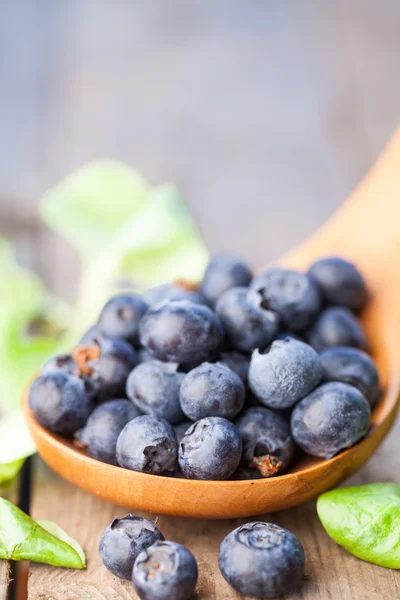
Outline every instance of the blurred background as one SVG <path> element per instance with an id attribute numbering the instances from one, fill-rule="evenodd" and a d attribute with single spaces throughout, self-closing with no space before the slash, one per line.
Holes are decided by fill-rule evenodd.
<path id="1" fill-rule="evenodd" d="M 372 164 L 400 119 L 400 3 L 396 1 L 344 0 L 323 3 L 311 0 L 269 2 L 264 0 L 217 2 L 210 0 L 155 0 L 146 3 L 129 0 L 69 0 L 65 2 L 21 0 L 0 3 L 0 233 L 15 241 L 20 259 L 43 275 L 51 290 L 70 298 L 73 294 L 79 261 L 70 247 L 38 221 L 35 210 L 42 193 L 74 168 L 95 157 L 114 157 L 136 166 L 153 184 L 171 180 L 179 186 L 211 250 L 230 250 L 258 266 L 306 236 L 340 204 Z"/>

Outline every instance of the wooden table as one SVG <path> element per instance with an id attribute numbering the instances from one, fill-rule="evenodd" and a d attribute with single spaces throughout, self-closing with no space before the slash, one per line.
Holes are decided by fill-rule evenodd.
<path id="1" fill-rule="evenodd" d="M 0 38 L 2 57 L 0 68 L 0 231 L 15 240 L 21 260 L 39 270 L 54 291 L 72 299 L 78 270 L 77 260 L 72 250 L 39 224 L 35 211 L 39 194 L 72 169 L 95 156 L 114 156 L 135 165 L 154 183 L 173 179 L 181 188 L 211 250 L 230 250 L 246 257 L 255 267 L 273 258 L 313 230 L 338 206 L 374 161 L 399 119 L 400 4 L 395 0 L 379 3 L 369 0 L 339 0 L 327 4 L 311 0 L 244 3 L 240 0 L 216 3 L 212 0 L 184 2 L 178 0 L 143 2 L 96 0 L 59 2 L 21 0 L 0 6 Z M 134 597 L 130 585 L 113 578 L 101 565 L 97 551 L 98 538 L 113 516 L 125 513 L 64 483 L 36 460 L 31 509 L 33 517 L 55 520 L 82 543 L 88 556 L 88 570 L 81 572 L 30 565 L 29 600 L 123 599 Z M 290 597 L 311 600 L 391 600 L 400 596 L 399 574 L 358 561 L 337 546 L 324 534 L 312 504 L 266 517 L 294 531 L 301 539 L 307 552 L 307 578 L 301 590 Z M 192 522 L 162 517 L 159 525 L 166 536 L 190 546 L 201 564 L 197 598 L 223 600 L 237 597 L 224 582 L 216 567 L 217 547 L 224 534 L 239 523 Z M 400 471 L 399 424 L 371 462 L 353 479 L 352 483 L 393 480 Z M 8 565 L 0 562 L 0 600 L 6 598 Z"/>

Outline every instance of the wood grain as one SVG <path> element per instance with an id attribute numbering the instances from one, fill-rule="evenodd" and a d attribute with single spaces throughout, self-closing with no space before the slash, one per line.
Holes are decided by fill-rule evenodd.
<path id="1" fill-rule="evenodd" d="M 4 560 L 0 560 L 0 600 L 7 600 L 7 593 L 9 581 L 10 566 L 8 562 Z"/>

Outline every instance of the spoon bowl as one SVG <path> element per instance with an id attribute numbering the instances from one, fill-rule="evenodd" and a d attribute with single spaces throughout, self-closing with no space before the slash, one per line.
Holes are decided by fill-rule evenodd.
<path id="1" fill-rule="evenodd" d="M 356 264 L 366 279 L 372 299 L 362 319 L 381 378 L 383 393 L 372 415 L 370 430 L 366 437 L 353 447 L 328 460 L 301 455 L 288 473 L 267 479 L 247 481 L 200 481 L 144 474 L 109 465 L 90 458 L 69 441 L 48 431 L 39 424 L 30 411 L 26 390 L 22 402 L 23 411 L 41 457 L 53 470 L 75 485 L 105 500 L 128 508 L 152 513 L 214 519 L 250 516 L 284 509 L 305 502 L 334 487 L 358 470 L 374 452 L 389 431 L 397 412 L 400 390 L 400 130 L 398 130 L 376 165 L 347 201 L 327 223 L 305 242 L 278 261 L 282 265 L 305 271 L 316 259 L 330 255 L 340 255 Z"/>

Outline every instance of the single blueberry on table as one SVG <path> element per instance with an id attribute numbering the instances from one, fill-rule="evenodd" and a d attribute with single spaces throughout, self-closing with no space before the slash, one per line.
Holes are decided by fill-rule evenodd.
<path id="1" fill-rule="evenodd" d="M 288 337 L 283 340 L 276 340 L 265 353 L 261 354 L 258 350 L 254 351 L 251 359 L 248 378 L 250 387 L 262 404 L 271 408 L 282 409 L 293 406 L 296 402 L 305 396 L 320 383 L 323 371 L 320 359 L 316 351 L 309 344 Z"/>
<path id="2" fill-rule="evenodd" d="M 104 402 L 96 407 L 90 415 L 85 425 L 82 429 L 75 433 L 75 437 L 79 444 L 87 448 L 88 455 L 93 458 L 110 464 L 117 465 L 116 454 L 116 446 L 119 435 L 127 423 L 140 415 L 138 410 L 129 400 L 121 399 Z"/>
<path id="3" fill-rule="evenodd" d="M 297 404 L 292 413 L 291 420 L 291 429 L 294 440 L 307 454 L 327 459 L 331 458 L 342 450 L 351 447 L 368 433 L 370 418 L 370 408 L 366 399 L 358 389 L 351 385 L 339 382 L 329 382 L 320 386 Z"/>
<path id="4" fill-rule="evenodd" d="M 242 451 L 242 444 L 239 432 L 236 426 L 228 420 L 218 417 L 207 417 L 193 424 L 186 433 L 179 444 L 179 464 L 182 471 L 187 478 L 209 480 L 226 480 L 234 473 L 240 462 Z"/>
<path id="5" fill-rule="evenodd" d="M 155 415 L 156 417 L 163 418 L 173 424 L 179 423 L 185 418 L 180 405 L 179 396 L 179 392 L 184 375 L 183 373 L 177 372 L 177 363 L 163 363 L 157 360 L 150 360 L 142 363 L 135 367 L 128 377 L 126 388 L 127 396 L 142 413 Z"/>
<path id="6" fill-rule="evenodd" d="M 149 521 L 140 517 L 129 514 L 120 519 L 116 517 L 102 534 L 99 545 L 99 552 L 103 563 L 109 571 L 118 577 L 130 580 L 132 576 L 133 565 L 140 553 L 157 542 L 165 539 L 156 526 L 156 521 Z"/>
<path id="7" fill-rule="evenodd" d="M 47 374 L 56 371 L 60 371 L 66 374 L 78 376 L 78 369 L 76 364 L 71 354 L 67 353 L 53 356 L 45 362 L 41 369 L 41 374 Z"/>
<path id="8" fill-rule="evenodd" d="M 116 295 L 106 303 L 101 312 L 97 326 L 99 330 L 103 335 L 116 339 L 123 339 L 135 345 L 139 343 L 138 330 L 140 320 L 148 308 L 147 304 L 138 294 L 128 293 Z"/>
<path id="9" fill-rule="evenodd" d="M 368 293 L 365 281 L 355 265 L 339 257 L 328 257 L 316 261 L 309 269 L 308 274 L 318 285 L 321 291 L 325 303 L 346 307 L 351 310 L 356 312 L 363 308 L 368 300 Z"/>
<path id="10" fill-rule="evenodd" d="M 260 296 L 262 308 L 278 313 L 283 328 L 295 332 L 300 332 L 309 327 L 315 318 L 321 307 L 321 298 L 319 289 L 315 282 L 307 275 L 283 268 L 269 268 L 254 279 L 249 288 Z"/>
<path id="11" fill-rule="evenodd" d="M 210 306 L 214 306 L 219 297 L 226 291 L 233 287 L 247 287 L 250 283 L 252 279 L 252 274 L 248 266 L 238 259 L 226 254 L 217 254 L 210 261 L 205 272 L 200 288 L 202 294 Z"/>
<path id="12" fill-rule="evenodd" d="M 367 340 L 361 325 L 348 308 L 340 307 L 330 307 L 321 312 L 308 333 L 308 341 L 318 352 L 328 347 L 339 346 L 351 346 L 366 350 L 367 346 Z"/>
<path id="13" fill-rule="evenodd" d="M 229 340 L 236 349 L 245 352 L 249 352 L 256 348 L 265 348 L 272 341 L 278 330 L 279 320 L 277 313 L 263 307 L 260 295 L 255 292 L 249 292 L 246 288 L 240 287 L 236 287 L 228 290 L 221 295 L 216 304 L 216 311 L 221 320 L 223 326 Z"/>
<path id="14" fill-rule="evenodd" d="M 118 464 L 124 468 L 145 473 L 158 474 L 175 471 L 177 466 L 177 444 L 175 434 L 170 424 L 166 421 L 150 415 L 144 415 L 136 418 L 129 422 L 120 433 L 117 442 L 117 448 L 116 452 Z"/>
<path id="15" fill-rule="evenodd" d="M 63 435 L 72 435 L 85 424 L 93 407 L 92 401 L 85 390 L 84 384 L 80 378 L 58 371 L 54 371 L 39 376 L 32 384 L 29 391 L 29 406 L 35 417 L 41 425 L 54 432 Z"/>
<path id="16" fill-rule="evenodd" d="M 179 444 L 186 432 L 193 424 L 193 422 L 188 420 L 187 420 L 178 424 L 173 427 L 177 442 Z"/>
<path id="17" fill-rule="evenodd" d="M 140 325 L 140 337 L 142 345 L 156 358 L 163 361 L 171 361 L 186 364 L 199 363 L 213 357 L 218 350 L 223 340 L 223 330 L 221 322 L 215 313 L 206 306 L 185 301 L 169 301 L 150 307 L 142 319 Z"/>
<path id="18" fill-rule="evenodd" d="M 254 407 L 246 410 L 235 422 L 242 439 L 243 447 L 242 463 L 244 467 L 256 468 L 265 478 L 284 471 L 290 463 L 294 452 L 294 444 L 288 423 L 283 417 L 264 407 Z"/>
<path id="19" fill-rule="evenodd" d="M 233 371 L 242 379 L 243 383 L 246 383 L 247 379 L 250 361 L 249 357 L 241 353 L 234 351 L 225 351 L 220 353 L 219 360 L 222 364 L 224 364 L 228 367 Z"/>
<path id="20" fill-rule="evenodd" d="M 225 537 L 220 546 L 218 559 L 220 571 L 227 582 L 237 591 L 245 596 L 261 598 L 271 598 L 288 593 L 300 585 L 304 574 L 305 556 L 303 548 L 299 540 L 293 533 L 274 524 L 262 522 L 252 522 L 239 527 Z"/>
<path id="21" fill-rule="evenodd" d="M 198 569 L 196 561 L 192 553 L 182 545 L 167 541 L 159 541 L 142 552 L 135 561 L 132 573 L 132 581 L 135 589 L 141 600 L 188 600 L 193 594 L 198 579 Z"/>
<path id="22" fill-rule="evenodd" d="M 220 417 L 231 419 L 237 416 L 243 407 L 245 399 L 245 390 L 243 382 L 237 374 L 224 364 L 220 363 L 210 363 L 206 362 L 190 371 L 184 378 L 179 392 L 180 402 L 183 412 L 191 421 L 196 421 L 205 417 Z"/>
<path id="23" fill-rule="evenodd" d="M 358 388 L 366 398 L 373 409 L 380 395 L 380 387 L 378 370 L 374 362 L 370 356 L 361 350 L 355 348 L 343 346 L 338 346 L 324 349 L 320 355 L 324 373 L 323 378 L 324 381 L 339 381 L 350 384 Z"/>
<path id="24" fill-rule="evenodd" d="M 171 283 L 161 285 L 153 288 L 147 291 L 144 296 L 148 304 L 153 305 L 168 300 L 168 301 L 175 300 L 186 300 L 198 304 L 204 304 L 205 300 L 197 288 L 197 286 L 183 280 L 177 280 Z"/>
<path id="25" fill-rule="evenodd" d="M 127 377 L 137 363 L 138 359 L 136 351 L 126 342 L 122 340 L 110 339 L 102 337 L 97 339 L 94 345 L 90 346 L 78 346 L 73 353 L 73 357 L 78 367 L 80 376 L 85 380 L 89 388 L 95 396 L 100 397 L 115 398 L 124 396 Z"/>

